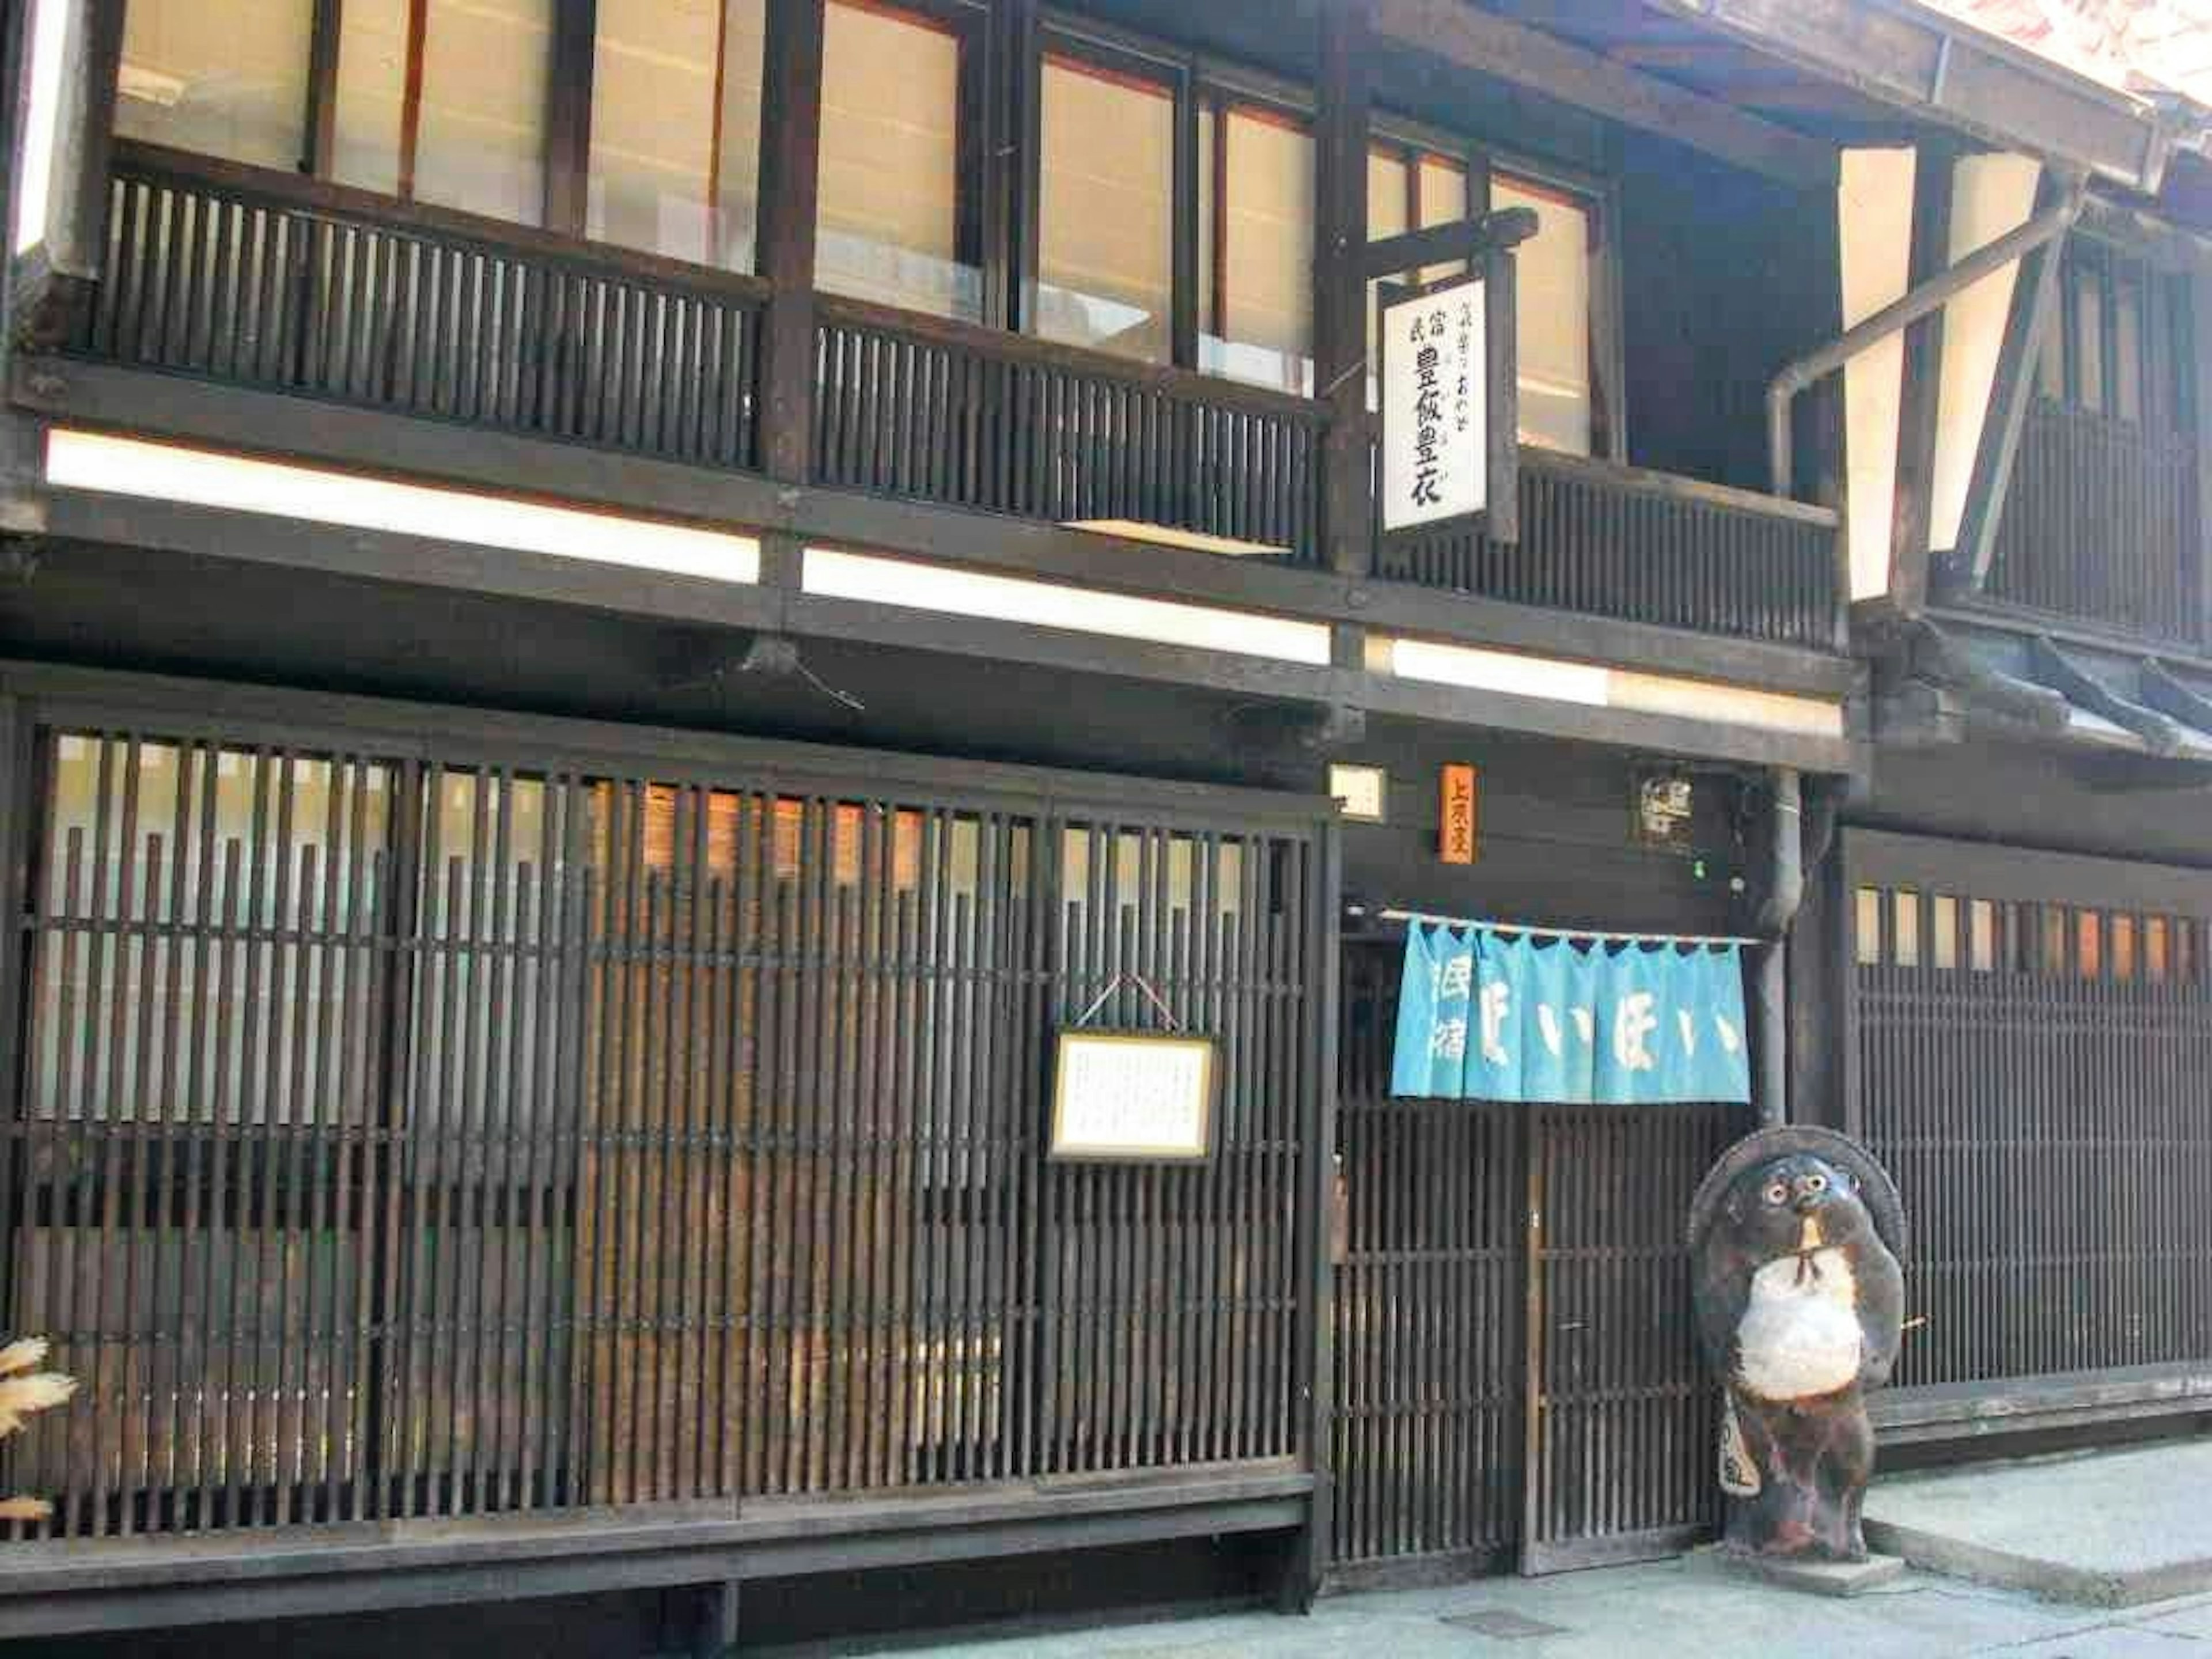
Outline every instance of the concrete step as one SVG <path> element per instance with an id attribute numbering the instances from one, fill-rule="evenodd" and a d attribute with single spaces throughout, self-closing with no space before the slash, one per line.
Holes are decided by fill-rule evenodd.
<path id="1" fill-rule="evenodd" d="M 2024 1590 L 2051 1599 L 2104 1607 L 2130 1607 L 2212 1589 L 2212 1438 L 2119 1452 L 2073 1454 L 1906 1475 L 1878 1481 L 1868 1497 L 1864 1527 L 1869 1546 L 1924 1570 Z"/>

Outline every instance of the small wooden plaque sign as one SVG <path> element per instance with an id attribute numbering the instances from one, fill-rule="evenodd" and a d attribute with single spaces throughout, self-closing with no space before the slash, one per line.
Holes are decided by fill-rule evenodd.
<path id="1" fill-rule="evenodd" d="M 1444 864 L 1471 865 L 1477 860 L 1479 836 L 1479 805 L 1476 769 L 1471 765 L 1452 764 L 1441 769 L 1439 856 Z"/>
<path id="2" fill-rule="evenodd" d="M 1054 1162 L 1204 1162 L 1211 1157 L 1217 1046 L 1210 1038 L 1073 1029 L 1058 1032 L 1049 1155 Z"/>

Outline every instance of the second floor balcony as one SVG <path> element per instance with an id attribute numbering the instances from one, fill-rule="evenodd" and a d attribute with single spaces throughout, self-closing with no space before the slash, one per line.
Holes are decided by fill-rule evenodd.
<path id="1" fill-rule="evenodd" d="M 15 398 L 42 418 L 286 461 L 677 519 L 769 541 L 763 586 L 788 589 L 809 541 L 1328 625 L 1327 668 L 1365 674 L 1399 636 L 1785 692 L 1848 685 L 1848 571 L 1838 509 L 1769 493 L 1761 398 L 1777 368 L 1834 337 L 1841 303 L 1834 202 L 1844 129 L 1788 125 L 1552 38 L 1533 71 L 1509 48 L 1538 35 L 1488 10 L 1377 0 L 1299 15 L 1238 3 L 1171 20 L 1136 0 L 728 0 L 700 9 L 419 0 L 397 35 L 362 10 L 280 0 L 290 27 L 244 38 L 244 0 L 127 0 L 106 106 L 70 195 L 82 256 L 16 368 Z M 1516 532 L 1383 532 L 1377 520 L 1376 312 L 1382 280 L 1449 278 L 1457 265 L 1473 226 L 1504 208 L 1534 216 L 1516 260 Z M 1839 423 L 1808 398 L 1798 445 L 1808 462 Z M 1832 502 L 1842 485 L 1834 453 L 1800 471 Z"/>
<path id="2" fill-rule="evenodd" d="M 761 385 L 763 319 L 774 290 L 766 281 L 155 146 L 123 143 L 113 163 L 106 272 L 67 349 L 119 365 L 595 447 L 702 467 L 759 472 L 770 427 Z M 1328 404 L 1302 394 L 848 296 L 823 294 L 813 302 L 812 407 L 803 447 L 810 482 L 1190 546 L 1255 562 L 1322 568 Z M 1523 442 L 1518 542 L 1508 545 L 1471 533 L 1364 538 L 1373 577 L 1451 593 L 1828 653 L 1839 646 L 1838 521 L 1829 509 Z"/>

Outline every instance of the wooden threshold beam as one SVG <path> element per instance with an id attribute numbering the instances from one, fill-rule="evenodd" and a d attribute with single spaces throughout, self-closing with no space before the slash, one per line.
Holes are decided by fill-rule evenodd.
<path id="1" fill-rule="evenodd" d="M 1833 188 L 1838 170 L 1834 148 L 1544 32 L 1476 9 L 1464 0 L 1372 0 L 1370 27 L 1376 36 L 1586 108 L 1626 125 L 1665 136 L 1800 190 Z"/>

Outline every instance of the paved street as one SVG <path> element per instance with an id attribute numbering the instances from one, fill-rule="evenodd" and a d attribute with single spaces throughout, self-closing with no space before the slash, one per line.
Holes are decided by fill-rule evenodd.
<path id="1" fill-rule="evenodd" d="M 2023 1659 L 2212 1659 L 2212 1595 L 2116 1612 L 2065 1606 L 1920 1573 L 1848 1602 L 1749 1584 L 1698 1561 L 1624 1567 L 1540 1580 L 1498 1579 L 1437 1589 L 1354 1595 L 1327 1600 L 1310 1620 L 1244 1614 L 1047 1636 L 1025 1636 L 905 1650 L 941 1659 L 1443 1659 L 1444 1656 L 1501 1656 L 1507 1659 L 1917 1659 L 2000 1655 Z"/>

